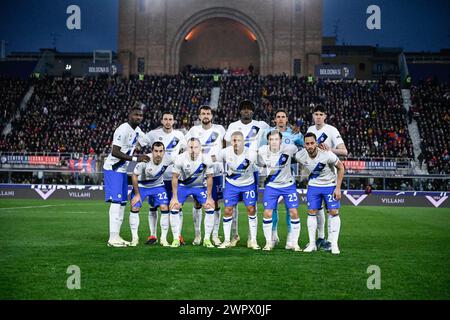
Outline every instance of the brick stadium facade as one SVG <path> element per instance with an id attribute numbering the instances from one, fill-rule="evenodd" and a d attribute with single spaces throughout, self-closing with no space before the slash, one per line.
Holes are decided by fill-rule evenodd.
<path id="1" fill-rule="evenodd" d="M 248 61 L 255 60 L 254 67 L 263 75 L 284 73 L 305 75 L 314 73 L 314 66 L 320 63 L 322 44 L 322 0 L 168 0 L 121 0 L 119 10 L 119 32 L 118 43 L 119 59 L 125 75 L 140 73 L 151 74 L 167 73 L 176 75 L 183 67 L 180 62 L 182 56 L 183 63 L 199 61 L 199 52 L 207 52 L 211 55 L 219 54 L 212 61 L 217 65 L 209 65 L 205 67 L 248 67 L 241 65 L 246 62 L 239 58 L 242 52 L 236 50 L 232 47 L 235 42 L 244 41 L 237 31 L 229 32 L 220 32 L 220 25 L 225 26 L 231 22 L 236 22 L 236 30 L 242 26 L 249 31 L 249 41 L 257 44 L 256 57 L 253 49 Z M 217 45 L 210 41 L 201 42 L 202 34 L 200 29 L 198 37 L 199 48 L 190 50 L 185 47 L 186 38 L 195 27 L 207 23 L 216 26 L 217 39 L 230 46 L 224 46 L 214 49 Z M 212 36 L 204 33 L 204 37 Z M 204 47 L 211 43 L 210 48 Z"/>

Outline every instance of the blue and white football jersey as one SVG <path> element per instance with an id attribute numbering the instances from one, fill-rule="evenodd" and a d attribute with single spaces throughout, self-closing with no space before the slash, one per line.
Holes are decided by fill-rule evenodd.
<path id="1" fill-rule="evenodd" d="M 296 153 L 295 157 L 296 161 L 306 168 L 309 172 L 308 185 L 315 186 L 324 187 L 335 186 L 337 179 L 335 165 L 339 159 L 334 153 L 330 151 L 326 151 L 319 149 L 317 154 L 314 159 L 311 158 L 305 148 Z"/>
<path id="2" fill-rule="evenodd" d="M 135 148 L 138 142 L 143 145 L 146 145 L 143 141 L 144 137 L 143 131 L 138 127 L 135 129 L 132 128 L 128 122 L 127 122 L 120 125 L 114 132 L 112 145 L 119 146 L 122 153 L 132 156 Z M 130 161 L 122 160 L 116 157 L 112 156 L 111 152 L 106 159 L 104 163 L 103 169 L 108 170 L 112 170 L 117 172 L 126 173 Z"/>
<path id="3" fill-rule="evenodd" d="M 179 154 L 181 149 L 186 149 L 186 141 L 184 135 L 181 131 L 173 129 L 170 133 L 166 133 L 162 128 L 152 130 L 145 135 L 147 142 L 150 146 L 155 142 L 159 141 L 163 143 L 165 147 L 165 153 L 174 158 Z M 163 176 L 163 180 L 167 181 L 172 179 L 172 167 L 174 166 L 170 165 L 165 172 Z"/>
<path id="4" fill-rule="evenodd" d="M 213 124 L 210 129 L 205 130 L 201 125 L 193 126 L 186 135 L 186 141 L 189 141 L 190 138 L 196 138 L 200 140 L 202 147 L 202 151 L 204 155 L 211 156 L 217 156 L 223 147 L 223 141 L 225 133 L 225 128 L 221 125 Z M 223 173 L 223 166 L 221 162 L 215 162 L 214 165 L 214 176 L 221 176 Z"/>
<path id="5" fill-rule="evenodd" d="M 265 185 L 276 188 L 282 188 L 287 187 L 293 184 L 295 180 L 292 174 L 291 165 L 292 159 L 298 149 L 295 145 L 291 145 L 282 144 L 278 152 L 272 152 L 268 145 L 263 146 L 258 149 L 258 158 L 257 162 L 259 166 L 264 167 L 265 174 L 266 176 Z"/>
<path id="6" fill-rule="evenodd" d="M 270 126 L 266 122 L 253 120 L 247 124 L 243 124 L 240 120 L 230 124 L 228 128 L 225 136 L 225 140 L 231 144 L 231 137 L 234 132 L 238 131 L 243 134 L 245 143 L 245 147 L 252 151 L 256 152 L 260 144 L 261 138 L 264 132 Z"/>
<path id="7" fill-rule="evenodd" d="M 225 178 L 227 182 L 233 185 L 239 187 L 244 186 L 248 186 L 255 183 L 254 175 L 254 171 L 253 167 L 256 162 L 257 158 L 257 154 L 254 152 L 250 152 L 248 148 L 244 148 L 243 154 L 237 155 L 234 151 L 233 145 L 222 150 L 218 156 L 216 161 L 225 162 L 225 171 L 226 175 Z"/>
<path id="8" fill-rule="evenodd" d="M 335 148 L 339 145 L 344 143 L 344 142 L 338 130 L 333 126 L 326 124 L 322 127 L 322 128 L 318 130 L 315 125 L 309 127 L 307 131 L 307 132 L 311 132 L 315 134 L 317 138 L 317 143 L 319 144 L 324 143 L 330 147 L 331 148 Z"/>
<path id="9" fill-rule="evenodd" d="M 192 160 L 188 152 L 184 152 L 175 159 L 173 169 L 173 173 L 179 174 L 178 180 L 180 185 L 190 187 L 206 187 L 206 175 L 214 175 L 214 169 L 212 161 L 210 157 L 201 154 L 194 160 Z"/>
<path id="10" fill-rule="evenodd" d="M 172 158 L 167 154 L 165 154 L 160 164 L 156 165 L 153 160 L 153 157 L 151 153 L 149 153 L 150 161 L 146 163 L 142 162 L 138 163 L 135 167 L 133 173 L 138 176 L 138 187 L 151 188 L 164 185 L 163 176 L 168 167 L 173 164 Z"/>

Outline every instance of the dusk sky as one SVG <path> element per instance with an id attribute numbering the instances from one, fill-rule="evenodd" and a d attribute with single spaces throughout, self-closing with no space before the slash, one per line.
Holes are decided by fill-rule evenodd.
<path id="1" fill-rule="evenodd" d="M 0 40 L 7 40 L 6 54 L 15 51 L 36 51 L 42 48 L 56 47 L 59 51 L 88 52 L 97 49 L 111 49 L 117 52 L 118 18 L 118 0 L 75 0 L 71 1 L 63 0 L 3 0 L 0 4 Z M 344 43 L 355 45 L 377 45 L 391 47 L 402 47 L 407 51 L 438 51 L 442 48 L 450 48 L 450 21 L 448 17 L 450 10 L 450 0 L 410 0 L 323 0 L 323 36 L 329 36 L 334 35 L 337 29 L 338 44 Z M 81 30 L 68 30 L 66 26 L 66 20 L 69 15 L 66 12 L 67 6 L 77 4 L 81 10 Z M 381 10 L 381 30 L 367 30 L 366 21 L 369 16 L 366 12 L 368 5 L 378 5 Z"/>

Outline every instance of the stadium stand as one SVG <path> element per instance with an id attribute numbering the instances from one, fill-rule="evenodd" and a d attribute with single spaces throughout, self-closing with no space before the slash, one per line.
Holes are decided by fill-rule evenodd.
<path id="1" fill-rule="evenodd" d="M 29 81 L 16 78 L 12 78 L 5 76 L 0 76 L 0 99 L 2 107 L 1 106 L 0 123 L 3 128 L 5 125 L 12 117 L 18 109 L 26 91 L 29 85 Z"/>
<path id="2" fill-rule="evenodd" d="M 418 122 L 421 139 L 421 149 L 423 154 L 422 158 L 426 163 L 429 173 L 440 174 L 444 174 L 450 172 L 450 157 L 448 151 L 450 147 L 450 132 L 449 128 L 450 122 L 450 88 L 444 84 L 439 84 L 432 81 L 425 81 L 418 85 L 411 88 L 412 102 L 412 112 L 414 119 Z"/>
<path id="3" fill-rule="evenodd" d="M 0 150 L 12 152 L 81 152 L 85 154 L 100 154 L 109 152 L 113 131 L 126 118 L 128 108 L 138 101 L 148 106 L 145 119 L 141 127 L 146 132 L 158 126 L 162 110 L 171 110 L 174 114 L 174 118 L 179 121 L 178 127 L 189 127 L 193 122 L 192 116 L 201 104 L 208 103 L 211 85 L 210 81 L 200 78 L 177 76 L 146 77 L 143 82 L 133 78 L 126 80 L 118 78 L 100 79 L 66 79 L 58 80 L 50 78 L 38 80 L 35 85 L 35 91 L 29 102 L 26 110 L 21 113 L 20 117 L 12 122 L 12 132 L 7 136 L 0 137 Z"/>
<path id="4" fill-rule="evenodd" d="M 63 79 L 43 78 L 34 81 L 35 89 L 26 109 L 21 112 L 19 117 L 12 121 L 12 133 L 0 137 L 0 152 L 77 152 L 85 154 L 104 154 L 109 152 L 113 130 L 126 118 L 126 110 L 137 101 L 148 106 L 142 128 L 146 132 L 158 126 L 162 110 L 171 110 L 177 122 L 176 127 L 187 130 L 197 122 L 196 110 L 202 104 L 208 104 L 213 84 L 211 77 L 196 76 L 188 73 L 174 76 L 148 76 L 142 81 L 135 77 L 124 79 L 118 77 L 90 79 L 67 78 Z M 219 107 L 216 116 L 217 121 L 225 126 L 239 118 L 238 102 L 243 99 L 251 99 L 260 106 L 255 115 L 256 120 L 264 120 L 270 124 L 276 110 L 282 108 L 289 112 L 291 123 L 298 125 L 304 134 L 311 123 L 311 113 L 315 104 L 322 103 L 329 112 L 328 123 L 336 126 L 344 137 L 351 157 L 393 157 L 413 158 L 413 150 L 407 127 L 407 114 L 402 104 L 400 86 L 393 82 L 382 83 L 375 81 L 321 81 L 308 82 L 307 78 L 290 77 L 285 75 L 271 76 L 246 76 L 222 76 Z M 424 83 L 412 88 L 413 107 L 412 111 L 419 125 L 423 141 L 422 146 L 423 157 L 431 173 L 446 173 L 450 171 L 448 158 L 449 138 L 448 86 Z M 18 107 L 30 81 L 1 78 L 1 97 L 5 107 L 2 116 L 2 125 Z"/>
<path id="5" fill-rule="evenodd" d="M 341 81 L 337 82 L 320 80 L 308 83 L 307 78 L 299 78 L 282 75 L 263 77 L 259 76 L 229 77 L 222 84 L 221 102 L 218 113 L 224 125 L 228 124 L 238 118 L 237 109 L 237 102 L 242 99 L 251 99 L 261 106 L 256 115 L 257 120 L 263 120 L 269 123 L 277 109 L 286 109 L 290 115 L 290 122 L 301 126 L 301 132 L 305 132 L 311 124 L 311 113 L 315 104 L 320 103 L 326 107 L 329 113 L 328 123 L 337 127 L 345 140 L 351 157 L 413 157 L 413 151 L 410 137 L 408 133 L 406 111 L 402 105 L 400 87 L 395 83 L 386 83 L 382 85 L 378 82 L 362 81 Z"/>

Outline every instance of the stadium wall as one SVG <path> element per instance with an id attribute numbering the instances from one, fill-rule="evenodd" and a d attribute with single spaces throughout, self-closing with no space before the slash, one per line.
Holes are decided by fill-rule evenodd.
<path id="1" fill-rule="evenodd" d="M 368 195 L 361 190 L 344 190 L 341 202 L 342 205 L 365 206 L 384 206 L 407 207 L 421 207 L 450 208 L 449 192 L 433 192 L 411 191 L 374 191 Z M 104 195 L 103 186 L 93 185 L 94 186 L 76 185 L 43 185 L 5 184 L 0 186 L 0 199 L 39 199 L 46 200 L 50 199 L 71 200 L 104 200 Z M 306 204 L 306 189 L 297 189 L 300 196 L 300 204 Z M 129 187 L 129 195 L 131 192 L 131 187 Z M 260 189 L 261 194 L 264 189 Z M 262 193 L 259 198 L 262 199 Z"/>
<path id="2" fill-rule="evenodd" d="M 138 59 L 145 74 L 157 74 L 161 73 L 176 74 L 182 69 L 180 62 L 180 52 L 183 42 L 190 31 L 195 27 L 203 22 L 218 18 L 225 18 L 233 20 L 242 24 L 252 32 L 256 37 L 259 48 L 259 65 L 254 66 L 263 74 L 278 74 L 282 73 L 293 74 L 294 59 L 299 59 L 301 63 L 301 75 L 313 74 L 315 65 L 320 63 L 320 59 L 322 47 L 322 0 L 213 0 L 149 0 L 145 1 L 137 0 L 121 0 L 119 4 L 119 34 L 118 38 L 119 58 L 125 76 L 138 73 Z M 234 54 L 239 55 L 239 51 Z"/>

